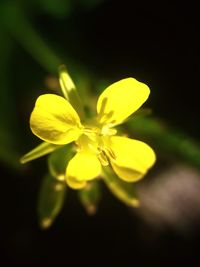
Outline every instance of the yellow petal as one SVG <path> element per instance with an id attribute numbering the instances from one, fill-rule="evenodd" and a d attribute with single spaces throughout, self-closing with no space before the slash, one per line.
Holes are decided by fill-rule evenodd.
<path id="1" fill-rule="evenodd" d="M 89 151 L 85 151 L 83 150 L 79 152 L 70 160 L 67 169 L 66 177 L 71 177 L 77 180 L 78 181 L 84 181 L 91 180 L 100 175 L 101 171 L 101 165 L 98 159 L 95 154 Z"/>
<path id="2" fill-rule="evenodd" d="M 122 179 L 128 182 L 136 181 L 140 179 L 145 175 L 148 170 L 154 163 L 156 159 L 155 154 L 151 147 L 144 143 L 143 142 L 128 138 L 118 136 L 114 136 L 109 138 L 109 142 L 107 144 L 112 152 L 112 155 L 108 154 L 112 166 L 117 175 Z"/>
<path id="3" fill-rule="evenodd" d="M 119 124 L 134 112 L 145 102 L 149 95 L 150 91 L 149 87 L 143 83 L 140 82 L 133 78 L 126 78 L 115 83 L 106 88 L 99 98 L 97 104 L 97 112 L 99 115 L 99 119 L 100 123 L 111 123 L 115 125 Z"/>
<path id="4" fill-rule="evenodd" d="M 66 181 L 69 187 L 71 187 L 73 189 L 83 189 L 86 185 L 87 184 L 86 181 L 77 181 L 74 177 L 70 176 L 68 176 L 67 178 L 66 176 Z"/>
<path id="5" fill-rule="evenodd" d="M 78 115 L 69 102 L 63 98 L 57 95 L 51 94 L 46 94 L 40 96 L 37 100 L 33 111 L 31 115 L 30 122 L 30 126 L 33 133 L 41 139 L 47 142 L 59 145 L 66 144 L 71 142 L 75 140 L 80 136 L 81 132 L 81 125 L 80 120 Z"/>

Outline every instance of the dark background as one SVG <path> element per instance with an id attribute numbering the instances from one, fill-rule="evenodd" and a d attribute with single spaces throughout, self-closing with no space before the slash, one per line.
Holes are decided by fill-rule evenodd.
<path id="1" fill-rule="evenodd" d="M 132 76 L 149 85 L 151 89 L 151 96 L 148 103 L 156 116 L 162 118 L 173 127 L 177 127 L 187 134 L 198 140 L 200 131 L 199 124 L 199 45 L 198 38 L 199 30 L 197 8 L 192 2 L 185 3 L 174 1 L 162 1 L 158 3 L 150 1 L 125 1 L 106 0 L 95 4 L 91 7 L 84 5 L 82 1 L 75 1 L 69 12 L 61 10 L 53 13 L 32 2 L 15 1 L 24 7 L 25 14 L 40 34 L 59 56 L 64 59 L 62 63 L 70 66 L 69 60 L 75 68 L 82 68 L 98 80 L 113 82 L 125 77 Z M 199 260 L 198 254 L 199 248 L 199 225 L 194 225 L 191 234 L 179 233 L 170 226 L 166 226 L 161 229 L 154 228 L 149 225 L 136 213 L 131 211 L 117 200 L 103 187 L 103 197 L 97 214 L 93 217 L 88 216 L 78 202 L 75 192 L 70 191 L 64 208 L 52 228 L 46 231 L 39 230 L 36 211 L 37 196 L 41 177 L 45 173 L 46 163 L 45 158 L 31 164 L 19 171 L 15 171 L 2 161 L 1 172 L 1 195 L 0 244 L 1 248 L 0 263 L 24 265 L 36 264 L 57 265 L 62 264 L 67 266 L 80 265 L 94 266 L 110 264 L 136 265 L 173 266 L 186 263 L 190 266 L 194 262 Z M 15 130 L 10 133 L 17 136 L 13 146 L 17 148 L 19 154 L 23 154 L 39 141 L 32 135 L 28 127 L 28 121 L 35 99 L 41 92 L 44 85 L 44 77 L 49 74 L 23 47 L 18 41 L 14 40 L 12 46 L 12 52 L 9 58 L 9 67 L 5 73 L 9 78 L 11 94 L 7 100 L 8 106 L 12 104 L 12 111 L 8 115 L 5 109 L 1 111 L 5 120 L 17 116 L 13 123 Z M 8 32 L 9 38 L 14 39 Z M 58 1 L 58 5 L 65 1 Z"/>

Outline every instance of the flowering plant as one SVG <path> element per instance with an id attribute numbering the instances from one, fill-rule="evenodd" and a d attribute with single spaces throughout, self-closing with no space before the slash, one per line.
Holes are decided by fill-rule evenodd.
<path id="1" fill-rule="evenodd" d="M 85 114 L 83 106 L 74 84 L 69 75 L 65 67 L 61 65 L 60 70 L 60 84 L 64 97 L 54 94 L 45 94 L 38 97 L 30 118 L 30 127 L 33 133 L 45 142 L 21 158 L 21 162 L 24 163 L 44 155 L 52 152 L 57 155 L 56 164 L 59 165 L 65 158 L 65 162 L 61 172 L 53 175 L 60 181 L 65 181 L 68 186 L 74 189 L 89 191 L 92 186 L 94 179 L 101 177 L 106 183 L 114 194 L 129 205 L 138 206 L 138 201 L 135 196 L 127 198 L 128 191 L 126 183 L 135 182 L 141 179 L 153 165 L 156 159 L 154 151 L 146 143 L 126 137 L 117 135 L 117 131 L 116 127 L 124 122 L 132 114 L 141 107 L 148 97 L 150 92 L 149 87 L 133 78 L 127 78 L 112 84 L 103 91 L 99 97 L 97 103 L 97 114 L 95 118 L 87 118 Z M 70 159 L 67 145 L 73 142 L 74 144 Z M 50 170 L 55 169 L 51 159 Z M 90 202 L 88 197 L 86 202 Z M 111 167 L 114 172 L 111 171 Z"/>

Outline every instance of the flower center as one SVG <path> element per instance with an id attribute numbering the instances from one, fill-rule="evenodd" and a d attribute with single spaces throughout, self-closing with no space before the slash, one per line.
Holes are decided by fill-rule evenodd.
<path id="1" fill-rule="evenodd" d="M 117 130 L 109 127 L 109 125 L 105 125 L 101 127 L 86 125 L 83 130 L 83 133 L 76 142 L 79 151 L 84 150 L 87 154 L 87 152 L 91 153 L 91 152 L 96 154 L 100 161 L 103 166 L 107 166 L 109 163 L 108 157 L 116 158 L 113 152 L 107 145 L 107 138 L 109 138 L 109 136 L 115 135 L 117 132 Z"/>

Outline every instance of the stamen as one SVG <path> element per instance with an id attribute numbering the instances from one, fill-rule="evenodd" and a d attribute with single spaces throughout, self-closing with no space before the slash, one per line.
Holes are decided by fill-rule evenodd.
<path id="1" fill-rule="evenodd" d="M 110 124 L 113 125 L 117 122 L 116 121 L 114 118 L 111 122 L 110 120 Z"/>
<path id="2" fill-rule="evenodd" d="M 99 128 L 95 127 L 84 127 L 84 130 L 83 130 L 86 135 L 94 135 L 99 134 L 100 131 Z"/>
<path id="3" fill-rule="evenodd" d="M 101 135 L 106 135 L 111 136 L 116 134 L 117 132 L 117 130 L 116 129 L 112 129 L 110 128 L 111 126 L 111 125 L 109 124 L 105 125 L 103 128 L 102 126 Z"/>
<path id="4" fill-rule="evenodd" d="M 115 160 L 117 159 L 115 158 L 117 158 L 115 154 L 111 148 L 105 148 L 104 151 L 105 149 L 105 153 L 107 153 L 109 157 L 110 157 Z"/>
<path id="5" fill-rule="evenodd" d="M 105 113 L 105 109 L 108 101 L 108 98 L 107 97 L 103 99 L 101 104 L 101 108 L 98 115 L 98 121 L 102 124 L 109 120 L 110 119 L 111 119 L 114 113 L 114 111 L 113 110 L 109 111 L 111 112 Z"/>
<path id="6" fill-rule="evenodd" d="M 98 158 L 103 166 L 108 166 L 109 164 L 109 162 L 106 155 L 104 151 L 102 151 L 98 154 Z"/>
<path id="7" fill-rule="evenodd" d="M 99 122 L 102 124 L 103 124 L 110 119 L 111 119 L 114 113 L 114 111 L 109 111 L 111 112 L 104 114 L 106 113 L 102 114 L 103 115 L 99 118 Z"/>
<path id="8" fill-rule="evenodd" d="M 99 114 L 99 120 L 105 113 L 105 108 L 108 100 L 109 99 L 105 98 L 102 100 L 101 107 Z"/>

